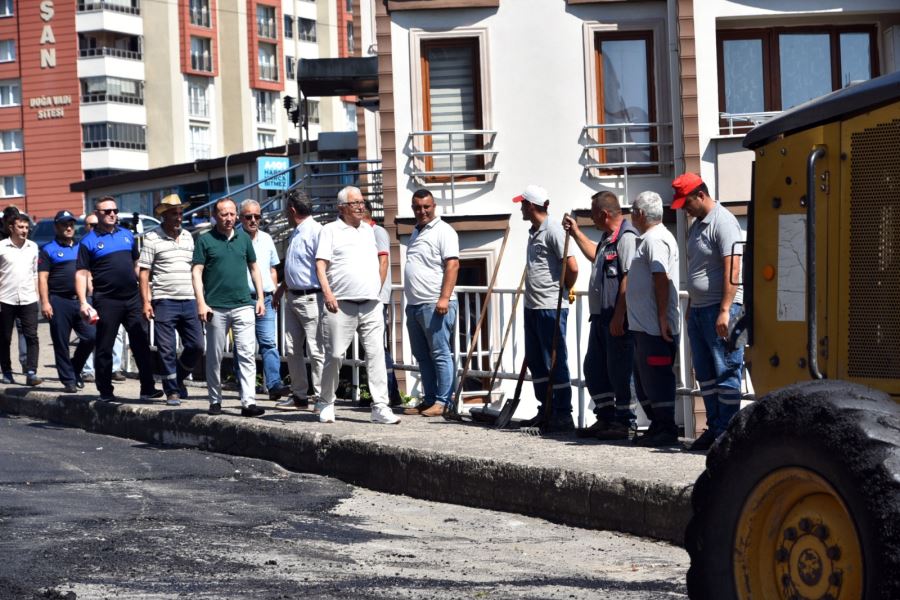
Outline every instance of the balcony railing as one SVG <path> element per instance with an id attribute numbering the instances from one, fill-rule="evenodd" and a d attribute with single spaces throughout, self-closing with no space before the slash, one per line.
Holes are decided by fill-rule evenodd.
<path id="1" fill-rule="evenodd" d="M 582 147 L 581 165 L 588 174 L 595 177 L 618 176 L 623 178 L 624 196 L 627 202 L 630 198 L 628 190 L 629 175 L 637 173 L 658 173 L 672 168 L 673 164 L 671 149 L 671 123 L 608 123 L 606 124 L 588 124 L 583 127 L 580 138 Z"/>
<path id="2" fill-rule="evenodd" d="M 190 11 L 190 21 L 192 25 L 204 27 L 211 27 L 209 9 L 205 6 L 201 7 L 193 7 Z"/>
<path id="3" fill-rule="evenodd" d="M 144 105 L 144 101 L 143 97 L 126 96 L 113 94 L 101 93 L 94 93 L 90 94 L 83 94 L 81 97 L 82 104 L 103 103 L 109 102 L 125 104 Z"/>
<path id="4" fill-rule="evenodd" d="M 77 5 L 77 12 L 92 12 L 105 10 L 127 14 L 137 15 L 141 15 L 140 0 L 130 0 L 130 2 L 117 2 L 113 0 L 80 0 Z"/>
<path id="5" fill-rule="evenodd" d="M 196 143 L 191 143 L 189 149 L 191 158 L 194 160 L 208 159 L 210 157 L 211 149 L 210 144 Z"/>
<path id="6" fill-rule="evenodd" d="M 277 39 L 277 28 L 273 20 L 259 20 L 258 23 L 258 33 L 259 37 L 271 39 Z"/>
<path id="7" fill-rule="evenodd" d="M 767 121 L 780 113 L 776 111 L 768 112 L 740 113 L 720 113 L 720 135 L 743 135 L 756 126 Z"/>
<path id="8" fill-rule="evenodd" d="M 461 182 L 482 182 L 493 179 L 499 174 L 499 170 L 493 168 L 499 151 L 492 148 L 498 131 L 490 130 L 423 131 L 413 131 L 409 134 L 406 154 L 409 156 L 409 175 L 423 184 L 448 183 L 451 188 L 451 203 L 455 212 L 455 185 Z"/>
<path id="9" fill-rule="evenodd" d="M 142 53 L 138 51 L 125 50 L 111 47 L 99 47 L 95 48 L 81 48 L 79 51 L 79 56 L 83 58 L 94 57 L 104 57 L 106 56 L 138 61 L 142 60 Z"/>

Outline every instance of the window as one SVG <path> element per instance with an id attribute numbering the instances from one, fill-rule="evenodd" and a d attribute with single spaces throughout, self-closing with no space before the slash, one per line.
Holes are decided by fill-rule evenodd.
<path id="1" fill-rule="evenodd" d="M 0 0 L 0 17 L 11 16 L 14 14 L 14 0 Z"/>
<path id="2" fill-rule="evenodd" d="M 300 17 L 302 18 L 298 18 L 298 33 L 300 41 L 308 41 L 313 42 L 317 41 L 316 25 L 316 21 L 311 19 L 307 19 Z"/>
<path id="3" fill-rule="evenodd" d="M 348 53 L 351 53 L 355 52 L 355 40 L 354 27 L 352 22 L 347 22 L 347 45 Z"/>
<path id="4" fill-rule="evenodd" d="M 188 100 L 189 116 L 194 117 L 209 118 L 209 98 L 208 93 L 209 83 L 207 79 L 203 77 L 190 77 L 188 80 Z"/>
<path id="5" fill-rule="evenodd" d="M 284 15 L 284 37 L 293 39 L 294 35 L 294 20 L 293 16 L 289 15 Z"/>
<path id="6" fill-rule="evenodd" d="M 136 80 L 124 79 L 113 77 L 98 76 L 81 79 L 82 102 L 86 103 L 109 102 L 114 102 L 132 104 L 143 104 L 143 82 Z"/>
<path id="7" fill-rule="evenodd" d="M 258 36 L 273 39 L 277 39 L 276 16 L 276 11 L 275 7 L 262 5 L 257 5 L 257 16 Z"/>
<path id="8" fill-rule="evenodd" d="M 311 100 L 307 99 L 307 109 L 308 123 L 312 124 L 316 124 L 320 123 L 319 108 L 319 100 Z"/>
<path id="9" fill-rule="evenodd" d="M 15 40 L 0 40 L 0 62 L 10 62 L 15 61 L 16 57 L 15 48 Z"/>
<path id="10" fill-rule="evenodd" d="M 211 42 L 210 38 L 191 36 L 191 69 L 198 71 L 212 72 L 211 55 Z"/>
<path id="11" fill-rule="evenodd" d="M 9 130 L 0 132 L 0 152 L 7 152 L 22 151 L 22 130 Z"/>
<path id="12" fill-rule="evenodd" d="M 204 27 L 210 27 L 211 25 L 210 17 L 209 0 L 190 0 L 190 22 L 192 25 Z"/>
<path id="13" fill-rule="evenodd" d="M 353 0 L 346 0 L 346 12 L 351 13 L 353 12 Z"/>
<path id="14" fill-rule="evenodd" d="M 23 175 L 16 175 L 14 176 L 8 176 L 0 177 L 0 197 L 6 197 L 25 196 L 25 183 Z"/>
<path id="15" fill-rule="evenodd" d="M 272 92 L 260 90 L 254 90 L 256 122 L 263 124 L 274 124 L 274 95 Z"/>
<path id="16" fill-rule="evenodd" d="M 421 53 L 422 61 L 423 112 L 424 130 L 436 132 L 425 138 L 425 150 L 435 152 L 449 152 L 451 147 L 451 136 L 443 132 L 483 129 L 480 98 L 479 50 L 478 40 L 473 38 L 448 39 L 423 41 Z M 468 170 L 481 168 L 483 163 L 482 157 L 477 155 L 458 155 L 454 157 L 447 154 L 426 157 L 426 171 Z M 452 147 L 454 151 L 476 150 L 480 147 L 480 136 L 456 134 L 452 136 Z"/>
<path id="17" fill-rule="evenodd" d="M 296 59 L 292 57 L 286 57 L 286 78 L 292 80 L 296 79 Z"/>
<path id="18" fill-rule="evenodd" d="M 270 148 L 275 146 L 275 134 L 266 132 L 258 132 L 257 137 L 257 149 L 263 149 Z"/>
<path id="19" fill-rule="evenodd" d="M 621 163 L 629 164 L 629 172 L 656 172 L 656 167 L 645 164 L 657 161 L 656 140 L 656 128 L 649 124 L 656 122 L 653 76 L 653 33 L 649 31 L 605 31 L 596 33 L 595 42 L 598 93 L 597 117 L 599 125 L 613 126 L 599 128 L 595 135 L 600 144 L 638 144 L 631 147 L 597 149 L 597 161 L 606 166 L 600 169 L 605 175 L 624 171 Z"/>
<path id="20" fill-rule="evenodd" d="M 278 67 L 276 51 L 276 47 L 274 44 L 260 43 L 258 53 L 259 77 L 264 80 L 273 81 L 278 81 Z"/>
<path id="21" fill-rule="evenodd" d="M 13 106 L 21 104 L 21 95 L 20 84 L 18 80 L 7 80 L 5 81 L 0 81 L 0 106 Z"/>
<path id="22" fill-rule="evenodd" d="M 189 128 L 190 143 L 189 150 L 191 160 L 195 160 L 206 159 L 210 157 L 209 127 L 205 125 L 191 124 Z"/>
<path id="23" fill-rule="evenodd" d="M 125 123 L 104 122 L 83 124 L 83 148 L 87 149 L 102 148 L 120 148 L 136 150 L 146 150 L 145 126 Z"/>
<path id="24" fill-rule="evenodd" d="M 874 27 L 862 26 L 832 27 L 815 27 L 755 29 L 751 30 L 720 30 L 718 34 L 720 111 L 732 115 L 743 115 L 784 110 L 846 86 L 853 82 L 867 80 L 878 74 Z M 748 129 L 752 124 L 751 120 L 745 120 Z"/>

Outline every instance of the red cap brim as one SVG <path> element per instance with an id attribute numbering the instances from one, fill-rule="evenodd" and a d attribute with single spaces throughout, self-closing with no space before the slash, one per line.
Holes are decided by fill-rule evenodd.
<path id="1" fill-rule="evenodd" d="M 518 203 L 522 202 L 525 200 L 524 195 L 519 195 L 512 198 L 512 200 L 513 202 Z"/>
<path id="2" fill-rule="evenodd" d="M 678 209 L 682 208 L 685 203 L 686 199 L 686 196 L 682 196 L 674 199 L 670 207 L 673 209 Z"/>

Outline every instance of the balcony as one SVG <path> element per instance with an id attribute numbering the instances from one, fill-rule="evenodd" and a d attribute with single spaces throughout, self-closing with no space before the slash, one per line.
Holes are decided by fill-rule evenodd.
<path id="1" fill-rule="evenodd" d="M 584 126 L 579 139 L 582 150 L 580 162 L 587 176 L 595 178 L 621 177 L 623 181 L 624 197 L 629 199 L 628 185 L 630 176 L 640 174 L 659 175 L 671 171 L 674 165 L 672 149 L 672 123 L 609 123 L 607 124 L 589 124 Z"/>
<path id="2" fill-rule="evenodd" d="M 142 61 L 142 52 L 109 47 L 99 47 L 95 48 L 83 48 L 79 49 L 79 58 L 104 57 L 112 57 L 130 60 Z"/>
<path id="3" fill-rule="evenodd" d="M 740 113 L 720 113 L 720 135 L 725 136 L 738 135 L 742 136 L 752 129 L 756 126 L 769 120 L 781 113 L 778 111 L 772 111 L 768 112 Z"/>
<path id="4" fill-rule="evenodd" d="M 81 99 L 81 104 L 112 103 L 142 105 L 144 104 L 144 97 L 139 97 L 105 93 L 92 93 L 88 94 L 82 94 Z"/>
<path id="5" fill-rule="evenodd" d="M 77 7 L 78 13 L 83 13 L 101 11 L 111 11 L 126 14 L 137 15 L 141 15 L 140 0 L 79 0 Z"/>

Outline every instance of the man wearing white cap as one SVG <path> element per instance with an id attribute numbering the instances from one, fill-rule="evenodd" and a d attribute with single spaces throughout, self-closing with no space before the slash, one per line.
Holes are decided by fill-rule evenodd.
<path id="1" fill-rule="evenodd" d="M 546 190 L 536 185 L 529 185 L 522 194 L 513 198 L 513 202 L 520 203 L 523 220 L 532 222 L 527 247 L 524 301 L 524 324 L 526 361 L 532 377 L 535 395 L 539 405 L 537 415 L 528 425 L 541 427 L 542 431 L 549 433 L 572 431 L 575 427 L 572 418 L 571 389 L 565 337 L 568 309 L 561 308 L 555 365 L 551 377 L 550 364 L 563 264 L 566 259 L 566 278 L 562 283 L 565 296 L 577 280 L 578 268 L 574 255 L 570 252 L 564 258 L 565 233 L 561 224 L 548 218 L 549 197 Z M 550 422 L 542 422 L 543 402 L 547 397 L 547 384 L 552 385 L 552 409 Z"/>
<path id="2" fill-rule="evenodd" d="M 165 197 L 155 209 L 155 215 L 163 220 L 161 226 L 146 234 L 138 263 L 144 317 L 155 321 L 155 343 L 162 367 L 163 388 L 168 406 L 178 406 L 187 396 L 187 390 L 182 381 L 192 372 L 203 351 L 203 339 L 193 287 L 191 274 L 194 243 L 192 235 L 182 228 L 183 212 L 186 206 L 175 193 Z M 183 347 L 180 359 L 177 354 L 176 330 Z M 151 277 L 153 283 L 151 295 Z"/>

